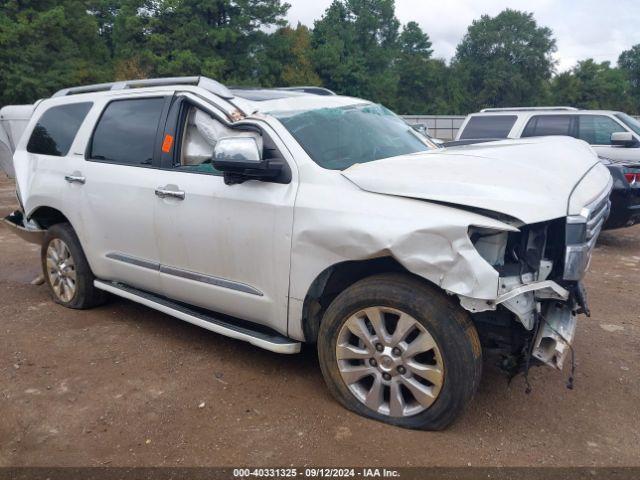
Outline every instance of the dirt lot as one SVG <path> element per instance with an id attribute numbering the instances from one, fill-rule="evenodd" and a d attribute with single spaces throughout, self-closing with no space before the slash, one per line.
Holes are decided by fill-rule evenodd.
<path id="1" fill-rule="evenodd" d="M 533 392 L 526 396 L 522 377 L 509 384 L 491 364 L 486 362 L 483 382 L 470 410 L 448 431 L 439 433 L 408 431 L 363 419 L 341 408 L 325 390 L 314 351 L 310 347 L 298 356 L 279 356 L 200 329 L 131 302 L 114 298 L 105 306 L 89 311 L 72 311 L 51 303 L 46 287 L 29 284 L 39 273 L 39 251 L 0 227 L 0 466 L 205 466 L 341 465 L 364 466 L 507 466 L 548 465 L 640 466 L 640 226 L 603 234 L 587 280 L 593 317 L 581 319 L 576 342 L 577 370 L 575 390 L 564 388 L 567 374 L 539 368 L 531 373 Z M 15 207 L 13 184 L 0 173 L 0 212 L 3 216 Z"/>

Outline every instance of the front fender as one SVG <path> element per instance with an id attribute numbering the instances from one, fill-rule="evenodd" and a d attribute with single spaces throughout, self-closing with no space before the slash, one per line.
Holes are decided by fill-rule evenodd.
<path id="1" fill-rule="evenodd" d="M 474 213 L 424 201 L 370 193 L 357 190 L 328 191 L 329 187 L 317 185 L 302 185 L 297 200 L 292 244 L 291 297 L 300 300 L 304 299 L 314 279 L 328 267 L 342 262 L 363 260 L 381 257 L 392 257 L 409 271 L 430 281 L 448 292 L 474 298 L 492 300 L 498 295 L 498 272 L 481 257 L 471 242 L 467 232 L 470 225 L 501 230 L 517 230 L 506 224 Z"/>

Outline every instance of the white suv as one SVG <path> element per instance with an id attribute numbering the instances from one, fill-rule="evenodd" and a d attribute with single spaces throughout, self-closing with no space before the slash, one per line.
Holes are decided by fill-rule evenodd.
<path id="1" fill-rule="evenodd" d="M 457 133 L 456 140 L 498 139 L 507 138 L 520 138 L 563 135 L 577 138 L 585 141 L 592 146 L 597 153 L 609 159 L 640 162 L 640 122 L 626 113 L 606 110 L 581 110 L 571 107 L 537 107 L 515 108 L 488 108 L 468 116 Z"/>
<path id="2" fill-rule="evenodd" d="M 478 389 L 483 352 L 498 351 L 513 372 L 538 361 L 560 369 L 575 332 L 576 314 L 587 311 L 581 280 L 607 212 L 611 177 L 586 144 L 571 139 L 490 143 L 462 152 L 436 147 L 384 107 L 360 99 L 283 90 L 231 90 L 208 78 L 192 77 L 124 82 L 68 89 L 38 103 L 13 156 L 20 209 L 5 220 L 23 237 L 42 244 L 42 266 L 55 301 L 70 308 L 89 308 L 105 301 L 107 291 L 208 329 L 280 353 L 298 353 L 302 342 L 317 343 L 321 368 L 329 389 L 343 405 L 362 415 L 409 428 L 442 429 L 452 422 Z"/>

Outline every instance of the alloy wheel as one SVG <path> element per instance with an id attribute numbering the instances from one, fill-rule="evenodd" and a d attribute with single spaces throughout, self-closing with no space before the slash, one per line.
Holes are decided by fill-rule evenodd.
<path id="1" fill-rule="evenodd" d="M 67 245 L 64 241 L 58 238 L 54 238 L 48 245 L 46 253 L 46 263 L 48 279 L 54 293 L 59 300 L 66 303 L 70 302 L 74 298 L 77 288 L 77 276 L 75 262 Z"/>
<path id="2" fill-rule="evenodd" d="M 373 306 L 354 313 L 346 320 L 339 331 L 336 347 L 336 356 L 341 377 L 354 396 L 370 409 L 380 414 L 395 417 L 404 417 L 418 414 L 429 408 L 435 401 L 441 390 L 444 380 L 444 367 L 440 351 L 434 339 L 424 326 L 409 314 L 393 308 L 380 306 Z"/>

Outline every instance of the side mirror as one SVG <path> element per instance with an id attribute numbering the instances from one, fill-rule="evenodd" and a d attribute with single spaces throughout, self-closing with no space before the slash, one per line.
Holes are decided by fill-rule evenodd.
<path id="1" fill-rule="evenodd" d="M 633 147 L 637 145 L 638 141 L 636 140 L 631 132 L 615 132 L 611 134 L 611 145 L 629 148 L 629 147 Z"/>
<path id="2" fill-rule="evenodd" d="M 218 140 L 215 146 L 213 154 L 212 163 L 213 167 L 224 173 L 225 183 L 230 185 L 240 183 L 252 179 L 266 180 L 275 178 L 280 174 L 283 166 L 281 162 L 275 162 L 263 159 L 258 145 L 254 137 L 225 137 Z"/>
<path id="3" fill-rule="evenodd" d="M 217 141 L 214 149 L 212 162 L 216 169 L 223 171 L 227 169 L 248 168 L 256 168 L 261 164 L 262 160 L 258 145 L 255 139 L 251 137 L 224 137 Z"/>

